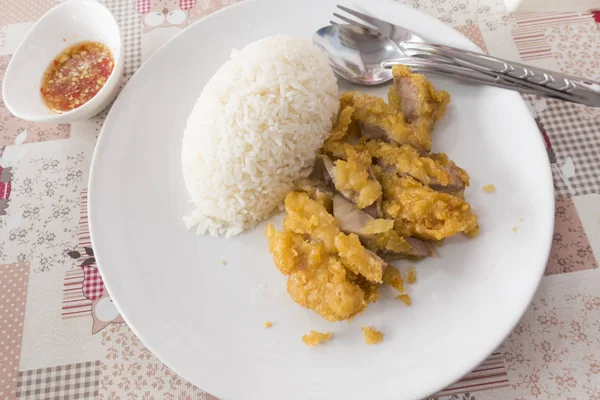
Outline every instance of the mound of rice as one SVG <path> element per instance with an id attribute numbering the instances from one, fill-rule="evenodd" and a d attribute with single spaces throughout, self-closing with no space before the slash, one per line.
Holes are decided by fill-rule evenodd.
<path id="1" fill-rule="evenodd" d="M 198 234 L 210 234 L 214 236 L 233 236 L 255 225 L 270 214 L 291 188 L 294 180 L 308 173 L 318 150 L 329 132 L 338 110 L 337 84 L 326 55 L 305 40 L 291 37 L 276 36 L 262 39 L 232 53 L 231 59 L 222 66 L 205 86 L 190 115 L 184 134 L 182 152 L 183 174 L 186 186 L 196 209 L 191 216 L 183 218 L 188 228 L 196 227 Z"/>

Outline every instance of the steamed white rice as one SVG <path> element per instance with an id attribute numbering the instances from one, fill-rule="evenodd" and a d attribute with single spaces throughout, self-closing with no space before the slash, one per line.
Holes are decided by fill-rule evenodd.
<path id="1" fill-rule="evenodd" d="M 205 86 L 188 120 L 184 135 L 182 153 L 183 174 L 186 186 L 196 209 L 184 220 L 188 228 L 196 227 L 198 234 L 209 234 L 215 236 L 235 236 L 268 216 L 291 188 L 294 180 L 307 174 L 319 149 L 330 130 L 338 109 L 337 84 L 326 55 L 305 40 L 291 37 L 275 36 L 260 40 L 232 53 L 231 59 L 222 66 Z"/>

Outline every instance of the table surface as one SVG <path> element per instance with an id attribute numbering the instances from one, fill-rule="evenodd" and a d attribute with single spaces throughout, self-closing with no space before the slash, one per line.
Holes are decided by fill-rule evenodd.
<path id="1" fill-rule="evenodd" d="M 211 395 L 183 380 L 152 355 L 133 334 L 113 307 L 95 264 L 88 228 L 87 207 L 87 184 L 91 157 L 106 111 L 90 120 L 66 125 L 45 125 L 26 122 L 11 116 L 0 98 L 0 399 L 88 399 L 215 399 Z M 473 372 L 433 397 L 441 399 L 600 399 L 600 272 L 597 265 L 600 255 L 600 110 L 526 95 L 526 100 L 545 140 L 553 172 L 556 197 L 556 224 L 549 264 L 536 297 L 518 326 L 498 349 Z M 600 15 L 596 13 L 547 13 L 508 15 L 502 0 L 402 0 L 406 3 L 450 24 L 492 55 L 572 74 L 600 80 Z M 104 0 L 121 25 L 125 46 L 125 76 L 126 80 L 164 42 L 191 23 L 237 0 Z M 6 0 L 0 14 L 0 80 L 20 40 L 37 19 L 59 0 Z M 146 13 L 182 9 L 187 18 L 181 25 L 152 27 L 143 23 Z"/>

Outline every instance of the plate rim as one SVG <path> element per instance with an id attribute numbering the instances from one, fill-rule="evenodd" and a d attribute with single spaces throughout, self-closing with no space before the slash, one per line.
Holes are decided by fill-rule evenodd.
<path id="1" fill-rule="evenodd" d="M 94 185 L 95 177 L 102 168 L 99 164 L 100 153 L 108 140 L 109 133 L 107 128 L 115 117 L 116 111 L 121 106 L 122 94 L 132 90 L 136 81 L 136 76 L 143 73 L 160 55 L 162 51 L 188 32 L 192 28 L 231 10 L 240 7 L 252 7 L 255 3 L 267 2 L 272 0 L 245 0 L 220 9 L 201 19 L 176 34 L 154 52 L 135 72 L 125 86 L 112 106 L 103 124 L 95 146 L 90 166 L 90 172 L 88 182 L 88 216 L 90 236 L 95 252 L 97 266 L 103 277 L 107 276 L 101 261 L 102 257 L 96 249 L 96 231 L 94 198 L 96 199 Z M 529 296 L 523 296 L 527 300 L 518 315 L 513 315 L 511 324 L 507 324 L 498 341 L 492 348 L 481 352 L 481 356 L 472 362 L 466 370 L 456 371 L 452 378 L 431 386 L 421 392 L 418 398 L 430 396 L 459 380 L 494 352 L 512 331 L 524 315 L 536 294 L 543 276 L 550 254 L 554 224 L 555 196 L 551 167 L 549 160 L 543 168 L 546 172 L 545 176 L 546 186 L 548 202 L 548 218 L 550 229 L 545 241 L 544 254 L 540 254 L 540 261 L 544 261 L 539 268 L 534 289 Z M 438 30 L 442 29 L 450 35 L 460 39 L 460 47 L 472 50 L 481 51 L 477 45 L 452 27 L 418 9 L 391 1 L 384 0 L 373 3 L 385 4 L 386 7 L 396 7 L 419 15 L 424 23 L 436 25 Z M 163 357 L 162 351 L 153 345 L 148 343 L 145 337 L 130 321 L 127 315 L 123 312 L 118 299 L 111 294 L 111 298 L 127 325 L 142 343 L 164 364 L 189 382 L 194 384 L 188 375 L 176 366 L 171 364 L 169 357 Z M 515 103 L 523 108 L 527 108 L 525 101 L 518 93 L 512 92 Z M 204 382 L 199 386 L 200 390 L 205 390 L 212 394 L 220 392 L 212 390 L 213 385 L 209 382 Z M 110 280 L 104 280 L 104 285 L 110 294 L 113 286 Z M 538 145 L 546 148 L 540 133 L 537 139 Z M 294 3 L 294 0 L 279 0 Z M 525 110 L 532 120 L 529 110 Z"/>

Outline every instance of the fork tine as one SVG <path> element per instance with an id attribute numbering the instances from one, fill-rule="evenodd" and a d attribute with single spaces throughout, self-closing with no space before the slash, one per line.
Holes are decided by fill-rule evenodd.
<path id="1" fill-rule="evenodd" d="M 337 5 L 337 8 L 356 17 L 380 29 L 382 29 L 390 24 L 374 17 L 369 16 L 365 14 L 346 7 L 345 6 Z"/>
<path id="2" fill-rule="evenodd" d="M 360 22 L 354 20 L 334 12 L 333 15 L 343 21 L 348 23 L 349 24 L 362 27 L 364 29 L 374 32 L 375 32 L 379 29 L 365 25 Z"/>

